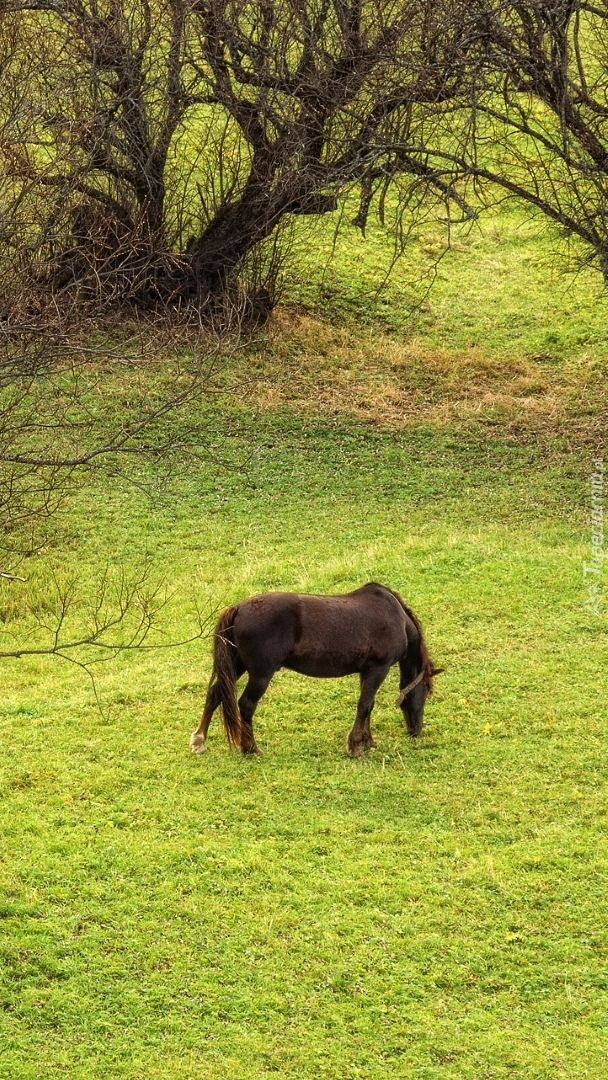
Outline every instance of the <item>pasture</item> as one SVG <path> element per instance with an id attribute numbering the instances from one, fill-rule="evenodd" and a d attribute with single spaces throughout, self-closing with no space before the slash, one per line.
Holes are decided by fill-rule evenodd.
<path id="1" fill-rule="evenodd" d="M 589 473 L 605 434 L 607 304 L 594 277 L 564 277 L 534 225 L 505 212 L 459 240 L 428 296 L 407 282 L 437 254 L 438 235 L 421 236 L 385 293 L 369 299 L 382 267 L 380 236 L 340 247 L 320 286 L 318 265 L 333 239 L 311 228 L 272 328 L 229 362 L 223 392 L 181 419 L 195 445 L 212 445 L 214 456 L 184 463 L 151 499 L 131 484 L 88 480 L 64 511 L 67 539 L 28 570 L 26 584 L 2 582 L 3 642 L 27 629 L 27 602 L 43 612 L 50 570 L 94 580 L 108 558 L 129 569 L 147 557 L 174 593 L 166 612 L 167 637 L 188 637 L 198 603 L 211 610 L 263 589 L 344 592 L 374 578 L 397 589 L 420 616 L 434 660 L 442 666 L 419 741 L 407 740 L 395 702 L 397 670 L 380 689 L 372 723 L 379 748 L 353 762 L 343 752 L 357 697 L 357 680 L 317 681 L 281 671 L 255 714 L 261 758 L 245 759 L 228 749 L 217 717 L 202 758 L 188 753 L 188 739 L 199 718 L 210 668 L 210 642 L 122 656 L 96 676 L 103 714 L 83 673 L 53 659 L 4 662 L 2 700 L 0 1078 L 91 1080 L 216 1080 L 307 1079 L 546 1080 L 605 1077 L 608 1046 L 606 617 L 583 610 L 582 561 L 589 556 Z"/>

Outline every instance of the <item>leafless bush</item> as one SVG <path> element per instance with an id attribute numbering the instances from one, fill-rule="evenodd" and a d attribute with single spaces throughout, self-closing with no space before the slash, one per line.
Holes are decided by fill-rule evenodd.
<path id="1" fill-rule="evenodd" d="M 0 327 L 0 550 L 11 560 L 40 547 L 40 528 L 82 476 L 97 468 L 116 475 L 128 474 L 127 461 L 143 459 L 168 471 L 176 454 L 189 451 L 188 406 L 201 397 L 209 397 L 221 387 L 221 377 L 234 346 L 230 340 L 188 326 L 171 329 L 164 320 L 161 326 L 154 323 L 103 332 L 81 324 L 72 332 L 58 322 L 52 334 L 47 327 L 44 335 L 37 324 Z"/>
<path id="2" fill-rule="evenodd" d="M 71 519 L 67 513 L 59 530 L 57 512 L 94 469 L 98 489 L 112 490 L 119 481 L 139 485 L 149 495 L 156 494 L 159 478 L 170 490 L 174 467 L 182 466 L 186 454 L 200 458 L 207 454 L 204 423 L 192 404 L 222 388 L 230 342 L 182 325 L 173 331 L 164 326 L 147 325 L 102 335 L 99 328 L 78 326 L 72 333 L 59 322 L 42 337 L 38 325 L 5 325 L 0 332 L 0 576 L 5 582 L 4 589 L 24 594 L 21 608 L 1 620 L 0 659 L 28 655 L 51 655 L 73 661 L 91 673 L 100 658 L 110 658 L 120 651 L 172 645 L 176 642 L 161 635 L 166 597 L 148 566 L 128 577 L 119 565 L 111 565 L 98 580 L 85 582 L 54 577 L 40 610 L 30 606 L 30 575 L 37 576 L 35 555 L 51 545 L 50 566 L 58 561 L 53 552 L 64 538 Z M 200 617 L 190 636 L 206 633 L 206 620 Z"/>
<path id="3" fill-rule="evenodd" d="M 73 664 L 89 677 L 99 708 L 104 712 L 97 688 L 96 673 L 98 666 L 126 652 L 178 648 L 212 634 L 218 611 L 210 610 L 206 615 L 197 608 L 194 622 L 184 638 L 178 639 L 169 637 L 163 624 L 163 616 L 172 596 L 164 583 L 155 580 L 150 566 L 145 562 L 139 572 L 129 577 L 123 570 L 107 566 L 93 588 L 76 578 L 66 579 L 53 575 L 43 609 L 26 603 L 17 631 L 4 628 L 0 637 L 0 661 L 15 660 L 30 657 L 51 657 Z"/>

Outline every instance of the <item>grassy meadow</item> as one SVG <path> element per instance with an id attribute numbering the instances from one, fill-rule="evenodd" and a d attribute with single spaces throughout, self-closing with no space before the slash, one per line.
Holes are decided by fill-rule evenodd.
<path id="1" fill-rule="evenodd" d="M 443 253 L 440 229 L 418 235 L 385 289 L 378 291 L 391 249 L 379 231 L 335 243 L 328 224 L 299 226 L 282 302 L 270 327 L 229 361 L 222 392 L 180 419 L 195 449 L 212 447 L 199 461 L 186 454 L 168 486 L 148 497 L 135 485 L 91 477 L 65 509 L 66 541 L 24 570 L 28 581 L 0 583 L 3 648 L 28 632 L 28 605 L 44 616 L 51 570 L 93 582 L 107 562 L 135 571 L 146 558 L 173 593 L 164 616 L 167 640 L 189 636 L 198 606 L 209 612 L 262 589 L 344 592 L 374 578 L 399 590 L 423 621 L 433 657 L 442 667 L 420 740 L 408 740 L 395 707 L 396 671 L 380 690 L 371 723 L 379 747 L 353 762 L 343 748 L 356 704 L 357 680 L 316 681 L 281 671 L 257 710 L 256 735 L 264 755 L 251 761 L 229 750 L 216 718 L 205 756 L 190 755 L 187 741 L 199 718 L 210 668 L 209 639 L 174 649 L 125 654 L 97 671 L 101 710 L 83 672 L 57 660 L 4 661 L 0 709 L 4 750 L 0 770 L 0 1079 L 147 1080 L 309 1080 L 487 1080 L 604 1080 L 608 1055 L 607 620 L 583 609 L 582 561 L 589 556 L 589 475 L 606 433 L 608 302 L 590 274 L 566 275 L 540 225 L 505 210 L 487 218 Z"/>

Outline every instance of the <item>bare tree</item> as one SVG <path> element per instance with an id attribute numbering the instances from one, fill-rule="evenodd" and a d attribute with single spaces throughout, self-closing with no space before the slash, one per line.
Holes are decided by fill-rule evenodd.
<path id="1" fill-rule="evenodd" d="M 454 165 L 432 152 L 451 136 L 445 106 L 461 95 L 469 50 L 477 32 L 465 0 L 291 0 L 286 4 L 261 0 L 134 0 L 113 0 L 102 8 L 96 0 L 2 0 L 3 25 L 13 45 L 4 113 L 11 118 L 2 141 L 4 181 L 9 198 L 5 214 L 6 266 L 13 270 L 17 253 L 35 281 L 46 280 L 57 294 L 133 300 L 142 305 L 192 303 L 211 310 L 224 300 L 241 274 L 253 271 L 252 314 L 261 318 L 271 304 L 276 249 L 265 246 L 292 214 L 321 214 L 334 210 L 356 184 L 362 193 L 356 223 L 363 228 L 375 192 L 383 208 L 390 181 L 402 177 L 401 204 L 411 210 L 429 195 L 470 213 L 453 183 Z M 23 55 L 35 58 L 25 91 L 17 73 Z"/>
<path id="2" fill-rule="evenodd" d="M 27 294 L 28 309 L 47 302 L 89 304 L 130 301 L 144 307 L 194 305 L 216 314 L 227 302 L 259 322 L 272 305 L 281 230 L 298 214 L 324 214 L 344 204 L 356 187 L 360 200 L 354 223 L 363 229 L 372 205 L 383 219 L 390 207 L 398 243 L 411 216 L 447 208 L 447 215 L 473 216 L 465 185 L 473 180 L 483 203 L 498 188 L 531 204 L 581 241 L 588 256 L 608 276 L 607 191 L 607 4 L 572 0 L 303 0 L 108 0 L 0 0 L 0 194 L 0 279 L 8 312 Z"/>
<path id="3" fill-rule="evenodd" d="M 608 284 L 608 3 L 579 0 L 478 0 L 470 7 L 470 19 L 475 28 L 468 53 L 469 73 L 460 98 L 451 109 L 454 136 L 441 149 L 454 168 L 454 183 L 472 181 L 483 203 L 507 194 L 523 202 L 554 222 L 560 232 L 573 240 L 580 260 L 598 267 Z"/>
<path id="4" fill-rule="evenodd" d="M 561 1 L 557 3 L 535 3 L 521 6 L 510 20 L 494 19 L 492 26 L 492 62 L 508 79 L 513 87 L 507 112 L 498 111 L 497 119 L 516 139 L 524 137 L 533 148 L 538 167 L 527 161 L 520 175 L 501 176 L 501 185 L 535 205 L 572 235 L 582 240 L 589 261 L 596 262 L 608 283 L 608 5 Z M 534 109 L 521 100 L 523 95 L 540 103 L 541 108 Z"/>

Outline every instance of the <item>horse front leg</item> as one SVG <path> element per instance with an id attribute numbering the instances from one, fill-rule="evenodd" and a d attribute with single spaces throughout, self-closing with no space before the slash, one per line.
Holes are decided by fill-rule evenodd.
<path id="1" fill-rule="evenodd" d="M 241 751 L 245 754 L 261 753 L 255 741 L 253 730 L 253 718 L 257 705 L 267 688 L 274 672 L 267 676 L 255 676 L 250 674 L 247 684 L 238 702 L 242 721 Z"/>
<path id="2" fill-rule="evenodd" d="M 365 749 L 376 745 L 371 733 L 370 720 L 372 710 L 374 706 L 376 692 L 386 677 L 391 665 L 384 665 L 367 669 L 361 673 L 360 678 L 361 688 L 354 725 L 347 738 L 347 749 L 349 756 L 354 757 L 362 756 Z"/>

